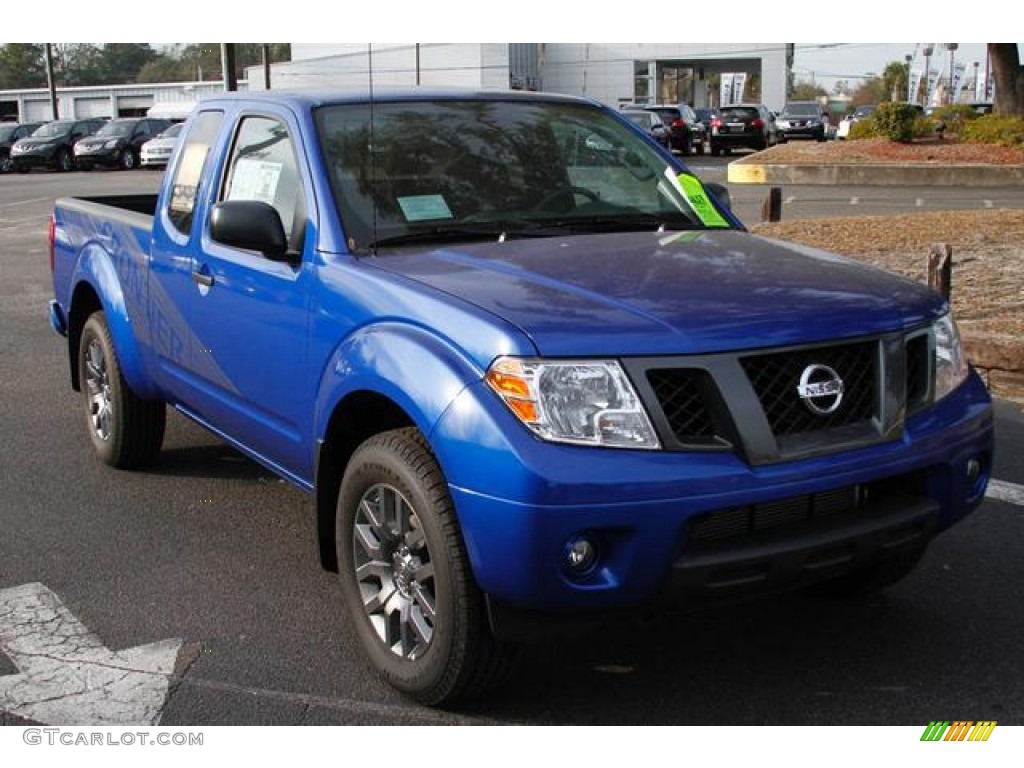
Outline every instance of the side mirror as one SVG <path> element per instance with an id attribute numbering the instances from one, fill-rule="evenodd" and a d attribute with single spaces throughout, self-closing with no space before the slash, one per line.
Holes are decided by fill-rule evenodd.
<path id="1" fill-rule="evenodd" d="M 704 185 L 707 191 L 714 195 L 718 202 L 727 209 L 731 210 L 731 197 L 727 188 L 721 184 L 712 182 Z"/>
<path id="2" fill-rule="evenodd" d="M 287 261 L 288 246 L 280 216 L 277 210 L 266 202 L 253 200 L 232 200 L 218 203 L 212 207 L 210 222 L 210 236 L 214 241 L 227 246 L 261 252 L 266 258 L 276 261 Z"/>

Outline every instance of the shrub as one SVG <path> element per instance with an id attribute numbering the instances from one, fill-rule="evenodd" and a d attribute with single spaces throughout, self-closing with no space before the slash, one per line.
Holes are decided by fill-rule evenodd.
<path id="1" fill-rule="evenodd" d="M 873 121 L 869 118 L 860 120 L 853 124 L 849 130 L 848 139 L 853 140 L 858 139 L 873 138 L 879 135 L 876 131 Z"/>
<path id="2" fill-rule="evenodd" d="M 975 143 L 994 144 L 1009 147 L 1024 147 L 1024 118 L 1016 117 L 1008 117 L 991 114 L 978 117 L 966 123 L 962 136 L 963 140 Z"/>
<path id="3" fill-rule="evenodd" d="M 962 104 L 960 105 L 948 105 L 936 108 L 929 118 L 937 125 L 941 122 L 945 134 L 954 134 L 962 137 L 967 124 L 979 118 L 979 114 L 969 105 Z"/>
<path id="4" fill-rule="evenodd" d="M 885 102 L 878 105 L 869 121 L 874 123 L 876 134 L 897 142 L 910 142 L 915 136 L 916 121 L 921 113 L 912 105 L 900 103 Z"/>

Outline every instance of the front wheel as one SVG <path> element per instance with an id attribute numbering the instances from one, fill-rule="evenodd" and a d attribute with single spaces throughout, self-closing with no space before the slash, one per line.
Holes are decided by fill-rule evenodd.
<path id="1" fill-rule="evenodd" d="M 125 148 L 122 152 L 119 159 L 119 165 L 122 170 L 131 170 L 136 167 L 136 163 L 134 154 L 130 148 Z"/>
<path id="2" fill-rule="evenodd" d="M 69 172 L 75 169 L 74 160 L 69 151 L 63 148 L 58 151 L 55 162 L 56 169 L 61 172 Z"/>
<path id="3" fill-rule="evenodd" d="M 6 155 L 0 156 L 0 173 L 10 173 L 14 169 L 14 165 L 9 155 L 4 154 Z"/>
<path id="4" fill-rule="evenodd" d="M 513 663 L 516 648 L 496 640 L 490 632 L 482 595 L 475 585 L 445 479 L 419 431 L 410 428 L 386 432 L 370 438 L 358 448 L 346 468 L 340 490 L 336 518 L 337 554 L 343 597 L 362 647 L 374 667 L 391 685 L 425 705 L 450 704 L 479 694 L 503 677 Z"/>
<path id="5" fill-rule="evenodd" d="M 123 376 L 104 313 L 97 311 L 90 316 L 82 329 L 78 352 L 79 379 L 84 396 L 86 422 L 93 446 L 104 463 L 122 469 L 137 468 L 150 462 L 160 450 L 164 436 L 166 413 L 164 402 L 142 399 L 132 391 Z"/>

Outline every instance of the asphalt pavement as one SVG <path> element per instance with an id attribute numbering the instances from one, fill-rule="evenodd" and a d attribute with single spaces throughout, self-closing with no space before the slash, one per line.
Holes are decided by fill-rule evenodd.
<path id="1" fill-rule="evenodd" d="M 176 414 L 170 416 L 164 450 L 155 466 L 143 472 L 119 472 L 100 465 L 89 448 L 79 396 L 69 388 L 66 347 L 47 325 L 46 303 L 51 293 L 45 232 L 54 197 L 154 190 L 160 174 L 138 171 L 0 176 L 0 465 L 0 592 L 39 583 L 108 651 L 121 654 L 162 641 L 177 643 L 175 667 L 160 715 L 161 725 L 536 723 L 540 724 L 885 724 L 924 725 L 935 719 L 997 720 L 1001 724 L 1024 724 L 1024 656 L 1018 651 L 1024 628 L 1022 605 L 1024 505 L 990 499 L 971 517 L 936 540 L 917 571 L 882 596 L 849 605 L 793 596 L 688 615 L 646 617 L 578 639 L 530 648 L 513 680 L 492 699 L 455 712 L 424 709 L 400 697 L 378 679 L 357 651 L 334 576 L 318 570 L 311 500 Z M 1024 485 L 1024 419 L 1018 406 L 997 402 L 997 478 L 1016 487 Z M 0 685 L 19 669 L 0 653 Z M 0 723 L 24 723 L 10 712 L 0 714 Z"/>

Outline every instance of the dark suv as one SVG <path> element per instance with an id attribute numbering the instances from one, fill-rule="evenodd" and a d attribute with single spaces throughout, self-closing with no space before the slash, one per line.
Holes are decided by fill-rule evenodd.
<path id="1" fill-rule="evenodd" d="M 770 111 L 762 104 L 737 104 L 721 107 L 711 122 L 710 146 L 713 155 L 724 154 L 735 148 L 750 148 L 756 150 L 762 150 L 777 143 L 777 137 L 775 121 Z"/>
<path id="2" fill-rule="evenodd" d="M 816 140 L 823 143 L 827 137 L 827 123 L 822 106 L 818 102 L 812 101 L 788 102 L 776 122 L 779 134 L 779 139 L 782 143 L 790 139 L 803 138 Z"/>
<path id="3" fill-rule="evenodd" d="M 10 158 L 10 151 L 14 143 L 18 140 L 28 136 L 43 123 L 2 123 L 0 127 L 0 173 L 10 173 L 13 169 L 13 164 Z"/>
<path id="4" fill-rule="evenodd" d="M 127 170 L 136 168 L 139 163 L 139 156 L 142 145 L 168 128 L 170 124 L 169 120 L 145 118 L 122 118 L 112 120 L 103 126 L 96 134 L 77 143 L 74 149 L 76 165 L 80 170 L 88 171 L 97 165 L 117 167 Z"/>
<path id="5" fill-rule="evenodd" d="M 679 105 L 660 105 L 648 106 L 644 108 L 659 115 L 668 126 L 671 132 L 670 148 L 686 156 L 695 152 L 700 155 L 704 154 L 707 137 L 706 127 L 700 121 L 692 108 L 684 103 Z"/>
<path id="6" fill-rule="evenodd" d="M 29 136 L 16 141 L 11 148 L 11 159 L 16 170 L 20 173 L 26 173 L 34 167 L 49 167 L 61 171 L 71 171 L 75 169 L 73 151 L 74 145 L 82 138 L 96 132 L 105 122 L 100 119 L 85 119 L 81 120 L 60 120 L 47 123 L 41 126 Z"/>

